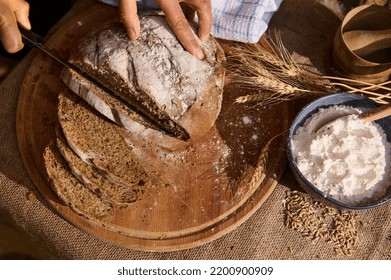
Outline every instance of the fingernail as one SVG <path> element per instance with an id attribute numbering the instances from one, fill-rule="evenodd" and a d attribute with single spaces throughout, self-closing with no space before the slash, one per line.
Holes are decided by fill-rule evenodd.
<path id="1" fill-rule="evenodd" d="M 196 51 L 195 56 L 200 60 L 202 60 L 204 58 L 204 54 L 201 48 L 197 48 Z"/>
<path id="2" fill-rule="evenodd" d="M 27 19 L 23 19 L 21 22 L 20 20 L 20 24 L 27 29 L 31 30 L 29 29 L 31 29 L 31 24 L 29 20 Z"/>
<path id="3" fill-rule="evenodd" d="M 137 39 L 137 35 L 134 29 L 131 28 L 129 31 L 129 36 L 132 41 L 138 40 Z"/>
<path id="4" fill-rule="evenodd" d="M 31 29 L 31 25 L 30 21 L 27 21 L 26 24 L 26 26 L 24 26 L 28 29 Z"/>

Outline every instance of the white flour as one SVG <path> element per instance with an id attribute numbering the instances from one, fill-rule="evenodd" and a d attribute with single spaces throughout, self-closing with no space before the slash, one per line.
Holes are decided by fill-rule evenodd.
<path id="1" fill-rule="evenodd" d="M 387 141 L 385 133 L 376 123 L 363 121 L 357 117 L 358 110 L 351 107 L 341 106 L 331 106 L 318 112 L 309 118 L 297 131 L 292 140 L 292 148 L 299 168 L 303 175 L 321 191 L 326 195 L 348 204 L 356 204 L 374 196 L 382 195 L 390 184 L 391 180 L 390 170 L 391 144 Z M 316 132 L 321 126 L 339 116 L 349 115 L 354 114 L 341 118 L 329 124 L 328 129 Z"/>

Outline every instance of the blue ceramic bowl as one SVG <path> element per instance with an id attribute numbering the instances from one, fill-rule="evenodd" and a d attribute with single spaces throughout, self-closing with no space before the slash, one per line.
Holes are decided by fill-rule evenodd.
<path id="1" fill-rule="evenodd" d="M 297 180 L 306 192 L 319 201 L 327 205 L 338 209 L 349 210 L 363 210 L 373 208 L 382 205 L 391 200 L 391 186 L 388 187 L 386 194 L 384 197 L 366 201 L 356 205 L 348 205 L 327 196 L 323 193 L 306 179 L 297 167 L 291 144 L 291 140 L 299 127 L 303 126 L 304 122 L 321 108 L 326 108 L 333 105 L 342 105 L 349 106 L 360 109 L 364 112 L 370 109 L 379 106 L 375 102 L 361 95 L 345 93 L 338 93 L 325 96 L 318 99 L 309 104 L 301 110 L 295 118 L 290 129 L 287 141 L 287 152 L 289 164 Z M 387 136 L 387 140 L 391 143 L 391 116 L 380 120 L 376 121 L 383 129 Z"/>

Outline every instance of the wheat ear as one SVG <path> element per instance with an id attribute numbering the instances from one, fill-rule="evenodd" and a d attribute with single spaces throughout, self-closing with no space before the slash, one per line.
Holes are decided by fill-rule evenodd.
<path id="1" fill-rule="evenodd" d="M 272 53 L 259 44 L 238 44 L 232 47 L 231 54 L 227 58 L 231 66 L 227 68 L 227 79 L 237 87 L 244 89 L 245 94 L 236 99 L 234 103 L 255 103 L 261 105 L 269 105 L 277 103 L 307 96 L 312 96 L 323 95 L 337 92 L 339 87 L 349 92 L 363 94 L 379 103 L 388 103 L 391 98 L 391 88 L 388 86 L 391 82 L 387 82 L 379 84 L 373 84 L 346 78 L 315 74 L 298 66 L 285 47 L 278 33 L 275 34 L 275 41 L 270 41 L 274 49 L 274 53 Z M 351 83 L 356 83 L 365 86 L 364 88 L 352 87 Z M 377 90 L 382 90 L 384 93 L 378 93 Z"/>

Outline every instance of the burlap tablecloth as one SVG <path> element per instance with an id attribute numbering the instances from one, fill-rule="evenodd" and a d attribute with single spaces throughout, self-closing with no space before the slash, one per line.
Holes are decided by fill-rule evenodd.
<path id="1" fill-rule="evenodd" d="M 23 77 L 35 52 L 31 51 L 0 86 L 0 222 L 13 228 L 36 250 L 35 255 L 40 258 L 57 259 L 391 259 L 391 204 L 385 205 L 376 209 L 359 212 L 356 217 L 359 240 L 354 252 L 349 256 L 343 254 L 338 256 L 334 252 L 333 246 L 324 240 L 312 241 L 305 238 L 297 231 L 284 225 L 284 200 L 288 190 L 296 189 L 300 190 L 289 168 L 287 168 L 274 192 L 255 214 L 235 230 L 216 240 L 197 248 L 163 253 L 137 251 L 110 244 L 80 230 L 57 215 L 42 198 L 36 189 L 27 172 L 19 152 L 16 133 L 16 112 L 18 96 Z M 285 45 L 297 62 L 314 68 L 320 72 L 324 72 L 324 59 L 330 40 L 340 21 L 334 14 L 314 0 L 285 0 L 270 24 L 270 30 L 279 30 Z M 84 4 L 78 3 L 65 17 L 82 9 Z M 89 4 L 91 0 L 79 1 Z"/>

